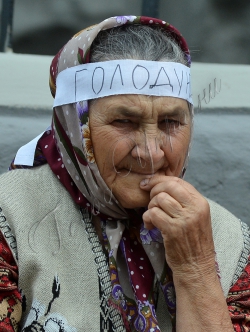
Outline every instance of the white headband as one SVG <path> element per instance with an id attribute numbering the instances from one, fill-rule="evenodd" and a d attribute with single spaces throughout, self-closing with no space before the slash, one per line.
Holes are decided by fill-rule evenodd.
<path id="1" fill-rule="evenodd" d="M 58 74 L 56 81 L 56 94 L 53 107 L 58 106 L 112 95 L 127 94 L 139 94 L 157 96 L 169 96 L 184 99 L 193 105 L 191 94 L 190 68 L 182 64 L 174 62 L 164 62 L 137 60 L 113 60 L 103 62 L 89 63 L 68 68 Z"/>

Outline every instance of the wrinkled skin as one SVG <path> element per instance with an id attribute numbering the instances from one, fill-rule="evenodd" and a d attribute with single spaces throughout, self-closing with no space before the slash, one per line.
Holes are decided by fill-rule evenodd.
<path id="1" fill-rule="evenodd" d="M 159 176 L 148 180 L 142 180 L 141 187 L 150 192 L 150 202 L 148 206 L 148 210 L 144 213 L 143 218 L 146 227 L 149 228 L 155 227 L 159 228 L 162 234 L 166 251 L 166 258 L 169 265 L 176 274 L 189 273 L 194 273 L 198 265 L 204 265 L 209 266 L 210 261 L 213 273 L 214 271 L 214 247 L 212 235 L 209 206 L 206 200 L 199 193 L 195 188 L 188 183 L 175 177 L 167 177 Z"/>
<path id="2" fill-rule="evenodd" d="M 142 95 L 121 95 L 102 98 L 97 100 L 90 105 L 90 128 L 95 157 L 98 167 L 102 177 L 122 206 L 126 208 L 135 208 L 149 205 L 149 193 L 140 188 L 140 181 L 145 178 L 154 177 L 159 175 L 172 176 L 180 176 L 186 157 L 190 142 L 192 121 L 187 102 L 181 99 L 170 97 L 150 97 Z"/>

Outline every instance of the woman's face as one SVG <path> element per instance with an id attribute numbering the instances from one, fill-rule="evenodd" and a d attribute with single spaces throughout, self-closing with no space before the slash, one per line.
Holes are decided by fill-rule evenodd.
<path id="1" fill-rule="evenodd" d="M 142 180 L 154 176 L 162 175 L 171 176 L 180 176 L 186 157 L 190 142 L 192 121 L 186 100 L 170 97 L 159 97 L 140 95 L 120 95 L 106 97 L 98 99 L 90 104 L 90 109 L 89 118 L 91 137 L 96 162 L 102 177 L 117 199 L 124 208 L 135 208 L 149 205 L 149 193 L 141 190 L 139 185 Z"/>

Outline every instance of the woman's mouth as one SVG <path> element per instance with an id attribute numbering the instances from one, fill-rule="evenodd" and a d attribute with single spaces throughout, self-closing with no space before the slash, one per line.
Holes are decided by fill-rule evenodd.
<path id="1" fill-rule="evenodd" d="M 155 172 L 145 171 L 138 171 L 126 169 L 122 169 L 117 173 L 124 174 L 130 175 L 129 174 L 142 177 L 148 179 L 153 177 L 154 176 L 165 175 L 165 171 L 163 170 L 159 170 Z"/>

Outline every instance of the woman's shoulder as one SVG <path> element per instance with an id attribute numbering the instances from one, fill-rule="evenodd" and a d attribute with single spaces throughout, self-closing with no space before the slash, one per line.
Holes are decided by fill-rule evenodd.
<path id="1" fill-rule="evenodd" d="M 215 248 L 218 263 L 221 276 L 222 286 L 226 296 L 230 287 L 238 278 L 247 264 L 250 251 L 250 246 L 249 227 L 243 222 L 226 209 L 217 203 L 211 200 L 208 200 L 210 206 L 212 225 Z"/>
<path id="2" fill-rule="evenodd" d="M 221 226 L 226 225 L 230 224 L 235 225 L 240 224 L 240 220 L 235 215 L 219 204 L 214 201 L 210 199 L 206 198 L 210 206 L 210 210 L 211 214 L 212 222 L 216 226 L 223 227 Z M 217 225 L 218 221 L 220 223 Z"/>
<path id="3" fill-rule="evenodd" d="M 45 165 L 30 169 L 18 169 L 1 175 L 0 180 L 0 230 L 5 235 L 8 230 L 8 238 L 15 238 L 19 244 L 25 234 L 29 237 L 27 233 L 35 225 L 41 225 L 41 221 L 45 220 L 48 233 L 50 227 L 54 233 L 55 222 L 68 227 L 69 220 L 76 225 L 80 224 L 82 219 L 79 209 L 73 201 L 68 193 L 60 182 L 50 169 L 49 165 Z"/>
<path id="4" fill-rule="evenodd" d="M 60 210 L 71 209 L 72 213 L 76 210 L 78 215 L 80 211 L 73 206 L 75 206 L 69 194 L 57 178 L 53 173 L 48 165 L 44 165 L 30 169 L 19 169 L 11 171 L 0 176 L 0 207 L 9 222 L 23 221 L 23 225 L 28 220 L 38 220 L 52 211 Z"/>
<path id="5" fill-rule="evenodd" d="M 63 187 L 51 170 L 48 164 L 29 169 L 18 169 L 7 172 L 0 175 L 0 202 L 6 199 L 11 200 L 12 197 L 16 199 L 19 197 L 21 199 L 33 195 L 33 199 L 42 195 L 45 197 L 49 194 L 49 191 L 53 190 L 53 195 L 63 191 Z"/>
<path id="6" fill-rule="evenodd" d="M 13 170 L 0 174 L 0 180 L 1 188 L 4 188 L 1 186 L 6 184 L 6 186 L 11 188 L 13 186 L 17 187 L 17 185 L 24 183 L 35 183 L 40 180 L 46 178 L 50 181 L 56 180 L 55 176 L 51 170 L 48 164 L 44 164 L 44 165 L 32 168 L 18 169 Z"/>
<path id="7" fill-rule="evenodd" d="M 241 243 L 246 232 L 247 227 L 239 218 L 219 204 L 209 199 L 207 199 L 210 206 L 211 219 L 213 232 L 213 236 L 217 238 L 218 236 L 222 242 L 228 241 L 228 238 L 237 240 L 235 242 Z M 233 234 L 233 239 L 232 237 Z"/>

